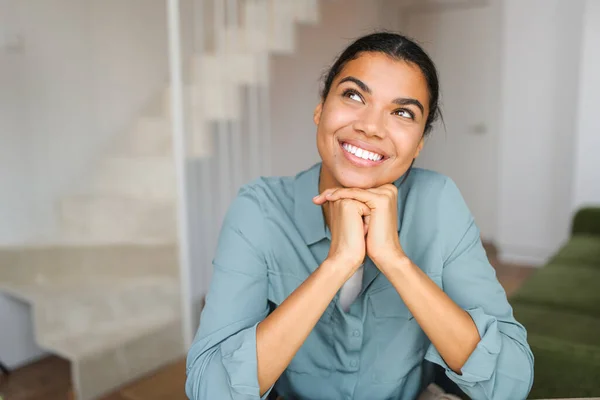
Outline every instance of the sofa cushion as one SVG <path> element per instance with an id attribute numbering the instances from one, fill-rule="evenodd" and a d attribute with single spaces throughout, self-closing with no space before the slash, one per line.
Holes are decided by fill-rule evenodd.
<path id="1" fill-rule="evenodd" d="M 574 235 L 552 258 L 549 264 L 559 263 L 562 264 L 569 264 L 575 267 L 582 265 L 591 265 L 600 268 L 600 236 L 588 235 Z"/>
<path id="2" fill-rule="evenodd" d="M 522 303 L 511 299 L 511 303 L 516 320 L 523 324 L 527 330 L 529 336 L 543 336 L 569 342 L 574 342 L 589 346 L 594 346 L 600 348 L 600 318 L 594 316 L 567 311 L 563 311 L 553 308 L 541 305 Z"/>
<path id="3" fill-rule="evenodd" d="M 600 373 L 600 319 L 587 315 L 565 312 L 547 307 L 516 302 L 511 300 L 513 307 L 515 318 L 526 327 L 528 334 L 528 340 L 535 358 L 534 379 L 534 385 L 529 398 L 584 397 L 600 395 L 600 383 L 597 378 Z"/>
<path id="4" fill-rule="evenodd" d="M 600 374 L 600 348 L 580 345 L 572 342 L 565 342 L 541 336 L 533 335 L 528 340 L 535 359 L 534 376 L 534 384 L 528 398 L 533 399 L 566 398 L 595 398 L 600 396 L 600 382 L 598 378 Z"/>
<path id="5" fill-rule="evenodd" d="M 511 298 L 511 302 L 517 302 L 542 305 L 555 308 L 559 310 L 573 311 L 600 317 L 600 274 L 600 268 L 581 266 L 577 268 L 567 265 L 554 263 L 550 266 L 544 267 L 534 273 Z"/>

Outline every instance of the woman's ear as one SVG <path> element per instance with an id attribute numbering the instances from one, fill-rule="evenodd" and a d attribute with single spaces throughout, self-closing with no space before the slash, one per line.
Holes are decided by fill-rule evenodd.
<path id="1" fill-rule="evenodd" d="M 320 121 L 323 105 L 323 104 L 321 101 L 316 107 L 314 111 L 313 119 L 314 123 L 318 126 Z"/>
<path id="2" fill-rule="evenodd" d="M 422 149 L 424 145 L 424 143 L 425 137 L 423 136 L 420 141 L 418 145 L 414 155 L 414 159 L 415 159 L 419 156 Z"/>

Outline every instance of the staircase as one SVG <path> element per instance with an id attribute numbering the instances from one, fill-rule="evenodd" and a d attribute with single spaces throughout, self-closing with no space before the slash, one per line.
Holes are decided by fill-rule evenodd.
<path id="1" fill-rule="evenodd" d="M 172 153 L 172 138 L 170 118 L 170 87 L 164 87 L 132 123 L 132 128 L 117 138 L 114 145 L 94 167 L 93 172 L 86 182 L 60 200 L 58 207 L 61 231 L 52 244 L 34 244 L 17 248 L 0 248 L 0 291 L 31 304 L 36 341 L 42 348 L 70 360 L 74 393 L 78 400 L 95 399 L 126 383 L 184 356 L 186 350 L 182 341 L 177 243 L 176 236 L 175 169 Z M 185 88 L 185 104 L 192 113 L 198 128 L 191 133 L 188 157 L 206 157 L 210 149 L 203 127 L 214 121 L 240 119 L 241 89 L 243 85 L 266 85 L 269 78 L 258 69 L 260 58 L 273 52 L 293 53 L 295 23 L 318 23 L 318 0 L 243 0 L 238 2 L 244 25 L 223 28 L 224 47 L 194 55 L 186 63 L 191 79 Z"/>

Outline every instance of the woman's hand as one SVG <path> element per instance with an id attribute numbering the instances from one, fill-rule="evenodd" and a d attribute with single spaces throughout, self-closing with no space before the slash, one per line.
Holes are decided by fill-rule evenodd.
<path id="1" fill-rule="evenodd" d="M 351 199 L 340 199 L 336 201 L 321 202 L 317 203 L 318 196 L 313 199 L 315 203 L 324 207 L 332 237 L 329 253 L 327 258 L 334 261 L 338 264 L 349 268 L 348 273 L 348 278 L 356 271 L 363 262 L 366 254 L 366 250 L 365 237 L 366 229 L 364 221 L 364 217 L 368 217 L 370 210 L 367 206 L 359 201 Z"/>
<path id="2" fill-rule="evenodd" d="M 380 187 L 370 189 L 346 188 L 330 189 L 326 190 L 314 199 L 315 204 L 334 203 L 344 200 L 351 200 L 360 202 L 369 208 L 369 212 L 364 219 L 366 226 L 366 253 L 377 266 L 381 265 L 381 263 L 394 257 L 405 257 L 398 237 L 397 214 L 397 188 L 392 184 L 387 184 Z"/>

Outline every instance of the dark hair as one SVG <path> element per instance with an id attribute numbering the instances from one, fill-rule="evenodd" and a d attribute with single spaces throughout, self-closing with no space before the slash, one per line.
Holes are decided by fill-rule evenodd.
<path id="1" fill-rule="evenodd" d="M 378 32 L 361 37 L 345 49 L 337 59 L 324 77 L 324 81 L 323 88 L 321 93 L 322 101 L 325 101 L 335 78 L 342 70 L 347 63 L 359 57 L 361 53 L 370 52 L 377 52 L 385 54 L 396 60 L 401 60 L 415 65 L 419 67 L 425 78 L 428 86 L 429 100 L 429 113 L 423 134 L 427 135 L 431 130 L 433 122 L 437 120 L 441 115 L 439 108 L 439 84 L 437 70 L 432 60 L 420 46 L 414 41 L 400 34 L 388 32 Z"/>

